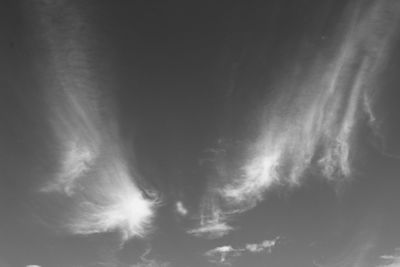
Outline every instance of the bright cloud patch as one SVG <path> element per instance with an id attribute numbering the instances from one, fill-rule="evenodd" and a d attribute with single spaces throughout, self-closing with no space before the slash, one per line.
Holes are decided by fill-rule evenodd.
<path id="1" fill-rule="evenodd" d="M 176 212 L 182 216 L 186 216 L 188 213 L 188 211 L 184 205 L 181 201 L 178 201 L 175 206 L 176 210 Z"/>
<path id="2" fill-rule="evenodd" d="M 379 76 L 387 59 L 398 30 L 400 5 L 396 0 L 375 1 L 372 5 L 365 4 L 361 1 L 350 3 L 342 24 L 332 39 L 333 43 L 313 54 L 315 60 L 289 63 L 301 67 L 288 74 L 282 74 L 281 80 L 274 84 L 275 91 L 268 99 L 260 125 L 259 137 L 248 151 L 241 168 L 233 177 L 223 177 L 218 191 L 211 187 L 207 198 L 216 199 L 215 205 L 219 207 L 222 213 L 229 214 L 253 208 L 258 202 L 263 200 L 265 192 L 275 185 L 300 185 L 306 171 L 311 168 L 331 180 L 348 177 L 352 174 L 352 160 L 355 154 L 356 140 L 361 120 L 367 121 L 371 126 L 376 120 L 373 111 L 373 102 L 372 95 L 378 86 Z M 225 221 L 206 208 L 201 211 L 221 224 Z"/>
<path id="3" fill-rule="evenodd" d="M 147 199 L 139 189 L 132 181 L 128 171 L 122 160 L 117 158 L 114 154 L 109 157 L 105 157 L 104 161 L 100 161 L 96 169 L 93 170 L 93 174 L 84 178 L 81 183 L 81 189 L 72 195 L 79 205 L 73 209 L 72 216 L 68 220 L 65 226 L 69 228 L 71 232 L 81 234 L 99 233 L 117 230 L 122 234 L 122 239 L 126 240 L 134 236 L 144 236 L 153 216 L 154 202 Z"/>
<path id="4" fill-rule="evenodd" d="M 148 257 L 151 252 L 151 248 L 150 248 L 145 251 L 145 253 L 140 257 L 141 261 L 141 262 L 135 264 L 130 267 L 171 267 L 170 263 L 166 262 L 158 261 L 160 260 L 152 259 L 148 258 Z"/>
<path id="5" fill-rule="evenodd" d="M 271 253 L 271 249 L 276 245 L 278 240 L 279 240 L 279 237 L 276 238 L 272 240 L 266 240 L 260 243 L 250 244 L 246 244 L 246 247 L 245 245 L 246 250 L 250 252 L 257 253 L 267 250 L 270 254 Z"/>
<path id="6" fill-rule="evenodd" d="M 200 225 L 199 227 L 189 230 L 188 233 L 198 237 L 204 237 L 210 239 L 220 238 L 221 237 L 226 235 L 231 231 L 234 229 L 234 228 L 223 222 L 214 222 L 210 221 Z"/>
<path id="7" fill-rule="evenodd" d="M 62 216 L 62 225 L 65 229 L 74 234 L 88 234 L 118 231 L 121 235 L 123 241 L 135 236 L 143 236 L 146 232 L 153 217 L 156 200 L 148 198 L 136 183 L 140 181 L 131 175 L 132 171 L 129 167 L 122 149 L 123 145 L 118 136 L 118 128 L 115 119 L 105 103 L 105 99 L 100 96 L 100 85 L 94 81 L 97 76 L 88 53 L 91 32 L 80 32 L 89 27 L 85 23 L 82 16 L 69 1 L 43 1 L 38 7 L 38 16 L 40 16 L 39 30 L 42 34 L 48 53 L 48 68 L 45 73 L 44 82 L 49 103 L 49 117 L 56 141 L 59 166 L 52 179 L 41 188 L 41 192 L 51 194 L 58 194 L 66 197 L 66 202 L 69 208 Z"/>
<path id="8" fill-rule="evenodd" d="M 376 267 L 400 267 L 400 248 L 395 249 L 395 253 L 390 255 L 383 255 L 380 257 L 382 261 L 382 264 Z"/>
<path id="9" fill-rule="evenodd" d="M 255 243 L 247 244 L 243 247 L 235 248 L 229 245 L 217 247 L 206 252 L 205 255 L 210 262 L 218 264 L 229 265 L 232 263 L 233 258 L 240 256 L 244 253 L 260 253 L 266 251 L 271 254 L 272 248 L 276 246 L 279 237 L 272 240 L 266 240 L 259 243 Z"/>

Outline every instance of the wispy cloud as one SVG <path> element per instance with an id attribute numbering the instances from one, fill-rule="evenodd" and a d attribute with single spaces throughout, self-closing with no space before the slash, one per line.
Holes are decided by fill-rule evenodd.
<path id="1" fill-rule="evenodd" d="M 203 201 L 201 210 L 200 219 L 197 226 L 191 229 L 186 232 L 195 236 L 200 237 L 211 239 L 219 238 L 226 235 L 235 229 L 226 222 L 227 218 L 228 220 L 227 216 L 217 204 L 216 206 L 216 200 L 211 198 Z"/>
<path id="2" fill-rule="evenodd" d="M 400 267 L 400 248 L 397 248 L 393 254 L 383 255 L 379 258 L 384 262 L 376 267 Z"/>
<path id="3" fill-rule="evenodd" d="M 148 228 L 153 217 L 157 200 L 145 194 L 139 186 L 139 177 L 133 177 L 134 170 L 128 165 L 127 158 L 123 150 L 123 144 L 118 135 L 118 127 L 108 99 L 104 98 L 105 92 L 96 80 L 99 75 L 96 71 L 91 54 L 90 38 L 93 34 L 89 31 L 90 25 L 85 22 L 85 17 L 68 1 L 38 1 L 37 13 L 39 17 L 38 30 L 42 35 L 47 53 L 46 61 L 48 65 L 43 78 L 49 105 L 49 119 L 57 144 L 56 153 L 58 158 L 59 166 L 54 175 L 40 190 L 43 193 L 65 195 L 70 209 L 68 214 L 62 214 L 63 220 L 62 226 L 73 234 L 87 234 L 119 231 L 123 242 L 135 236 L 143 236 Z"/>
<path id="4" fill-rule="evenodd" d="M 181 201 L 177 201 L 179 202 L 176 202 L 175 206 L 176 212 L 182 216 L 186 216 L 188 214 L 188 210 L 187 209 Z"/>
<path id="5" fill-rule="evenodd" d="M 222 246 L 213 249 L 206 252 L 205 255 L 208 259 L 210 262 L 218 264 L 229 265 L 231 264 L 231 257 L 233 257 L 240 256 L 242 251 L 241 249 L 235 249 L 231 246 Z"/>
<path id="6" fill-rule="evenodd" d="M 149 260 L 146 262 L 136 264 L 131 266 L 132 267 L 169 267 L 171 266 L 170 263 L 166 262 L 162 262 L 152 259 L 154 260 Z"/>
<path id="7" fill-rule="evenodd" d="M 150 248 L 149 247 L 141 257 L 140 256 L 141 261 L 129 267 L 171 267 L 171 264 L 168 262 L 163 262 L 152 258 L 148 258 L 149 254 L 150 254 L 152 249 Z"/>
<path id="8" fill-rule="evenodd" d="M 250 252 L 257 253 L 267 250 L 270 254 L 271 253 L 271 249 L 276 245 L 279 239 L 279 237 L 275 237 L 277 238 L 270 240 L 266 240 L 260 243 L 246 244 L 246 250 Z"/>
<path id="9" fill-rule="evenodd" d="M 188 233 L 198 237 L 204 237 L 210 239 L 214 239 L 219 238 L 226 235 L 234 229 L 233 227 L 224 222 L 216 222 L 210 221 L 199 225 L 199 227 L 189 230 L 188 229 Z"/>
<path id="10" fill-rule="evenodd" d="M 369 116 L 370 122 L 376 121 L 372 111 L 370 98 L 375 80 L 386 60 L 389 48 L 398 25 L 399 4 L 394 1 L 381 1 L 368 8 L 361 4 L 351 5 L 357 12 L 352 12 L 346 30 L 340 33 L 337 52 L 333 58 L 321 54 L 305 73 L 299 71 L 281 85 L 281 89 L 267 109 L 268 114 L 264 118 L 261 135 L 242 170 L 241 176 L 222 190 L 223 195 L 234 201 L 241 202 L 247 198 L 262 199 L 263 192 L 274 184 L 280 183 L 299 184 L 305 170 L 313 165 L 319 166 L 324 176 L 331 179 L 348 176 L 352 173 L 351 164 L 355 137 L 360 119 L 364 116 Z M 391 16 L 387 17 L 388 12 Z"/>
<path id="11" fill-rule="evenodd" d="M 217 247 L 206 252 L 205 255 L 211 263 L 226 265 L 231 265 L 233 258 L 240 256 L 244 253 L 260 253 L 265 251 L 269 253 L 272 253 L 272 248 L 276 246 L 279 239 L 279 236 L 274 239 L 270 240 L 265 240 L 259 243 L 253 243 L 247 244 L 242 247 L 235 248 L 230 245 L 223 246 Z"/>
<path id="12" fill-rule="evenodd" d="M 249 149 L 241 168 L 233 177 L 224 177 L 218 182 L 224 184 L 216 191 L 214 183 L 208 192 L 209 196 L 218 195 L 215 205 L 220 207 L 222 213 L 229 214 L 231 210 L 248 210 L 264 199 L 265 192 L 275 185 L 286 185 L 293 186 L 300 185 L 307 170 L 319 171 L 326 179 L 337 181 L 350 176 L 353 172 L 352 162 L 356 153 L 357 137 L 362 120 L 366 119 L 368 124 L 373 125 L 377 120 L 373 111 L 373 96 L 378 85 L 377 80 L 382 71 L 399 28 L 400 6 L 399 2 L 394 0 L 385 0 L 367 4 L 362 1 L 352 1 L 335 35 L 331 38 L 332 43 L 314 54 L 314 60 L 306 62 L 289 62 L 294 66 L 302 66 L 293 69 L 292 73 L 280 75 L 282 79 L 273 86 L 278 89 L 269 97 L 260 125 L 259 137 Z M 216 215 L 209 211 L 209 217 Z"/>
<path id="13" fill-rule="evenodd" d="M 153 216 L 153 208 L 154 202 L 146 198 L 137 186 L 133 183 L 126 167 L 121 160 L 114 155 L 110 158 L 104 159 L 108 162 L 98 162 L 104 166 L 98 166 L 94 172 L 92 177 L 85 177 L 81 184 L 81 189 L 71 196 L 77 201 L 72 217 L 65 224 L 73 233 L 84 234 L 107 232 L 117 230 L 122 234 L 122 239 L 126 240 L 134 236 L 144 236 Z"/>
<path id="14" fill-rule="evenodd" d="M 334 251 L 327 250 L 331 256 L 323 256 L 324 260 L 320 261 L 314 261 L 314 266 L 319 267 L 368 267 L 375 266 L 376 258 L 375 253 L 380 241 L 379 235 L 382 224 L 382 214 L 378 209 L 378 205 L 369 210 L 369 214 L 362 219 L 359 223 L 356 231 L 347 237 L 341 244 L 341 249 Z"/>

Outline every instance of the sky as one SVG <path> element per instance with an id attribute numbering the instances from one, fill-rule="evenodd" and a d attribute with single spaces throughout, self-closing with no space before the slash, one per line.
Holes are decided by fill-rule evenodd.
<path id="1" fill-rule="evenodd" d="M 1 3 L 0 90 L 0 267 L 266 267 L 400 267 L 400 141 L 400 108 L 398 104 L 400 80 L 400 2 L 396 0 L 380 0 L 148 1 L 6 0 Z"/>

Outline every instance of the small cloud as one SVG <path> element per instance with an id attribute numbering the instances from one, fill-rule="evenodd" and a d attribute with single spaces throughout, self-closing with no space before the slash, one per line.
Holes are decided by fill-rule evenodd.
<path id="1" fill-rule="evenodd" d="M 208 222 L 205 224 L 200 226 L 200 227 L 187 231 L 187 233 L 191 234 L 197 237 L 202 237 L 210 239 L 214 239 L 222 237 L 226 235 L 234 229 L 233 227 L 229 225 L 224 222 Z"/>
<path id="2" fill-rule="evenodd" d="M 191 234 L 197 237 L 212 239 L 220 238 L 230 233 L 234 228 L 227 223 L 228 218 L 226 213 L 219 208 L 215 198 L 209 196 L 202 204 L 199 224 L 193 229 L 186 232 L 189 234 Z"/>
<path id="3" fill-rule="evenodd" d="M 140 258 L 141 260 L 140 262 L 133 265 L 130 267 L 169 267 L 171 266 L 170 263 L 166 262 L 158 261 L 160 260 L 152 259 L 148 258 L 149 254 L 150 254 L 152 249 L 150 248 L 148 248 L 143 254 Z"/>
<path id="4" fill-rule="evenodd" d="M 258 253 L 263 251 L 268 250 L 269 253 L 271 253 L 271 249 L 275 246 L 280 237 L 279 236 L 272 240 L 266 240 L 260 243 L 251 244 L 247 244 L 246 246 L 246 250 L 253 253 Z"/>
<path id="5" fill-rule="evenodd" d="M 206 252 L 205 255 L 209 260 L 210 262 L 219 264 L 230 265 L 231 263 L 231 258 L 234 257 L 240 256 L 243 250 L 241 249 L 235 249 L 231 246 L 229 245 L 227 246 L 223 246 L 215 248 Z"/>
<path id="6" fill-rule="evenodd" d="M 178 201 L 175 206 L 176 212 L 182 216 L 186 216 L 188 214 L 188 210 L 187 209 L 181 201 Z"/>
<path id="7" fill-rule="evenodd" d="M 230 265 L 232 261 L 232 258 L 240 256 L 245 253 L 259 253 L 268 250 L 268 253 L 271 253 L 271 249 L 276 246 L 277 242 L 281 237 L 276 237 L 275 239 L 269 240 L 265 240 L 259 243 L 253 243 L 247 244 L 243 247 L 234 248 L 230 245 L 228 245 L 217 247 L 206 252 L 205 255 L 209 260 L 210 262 L 219 264 Z"/>
<path id="8" fill-rule="evenodd" d="M 380 257 L 383 262 L 384 260 L 384 264 L 379 265 L 376 267 L 400 267 L 400 248 L 396 248 L 394 254 L 391 254 L 383 255 Z"/>

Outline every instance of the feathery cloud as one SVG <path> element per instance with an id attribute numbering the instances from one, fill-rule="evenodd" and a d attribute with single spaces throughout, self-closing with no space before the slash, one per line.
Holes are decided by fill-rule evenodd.
<path id="1" fill-rule="evenodd" d="M 366 120 L 371 127 L 377 121 L 373 109 L 373 97 L 381 73 L 399 29 L 400 3 L 394 0 L 383 0 L 369 5 L 359 1 L 350 2 L 343 24 L 338 29 L 332 44 L 316 53 L 311 63 L 303 63 L 302 69 L 295 69 L 292 74 L 282 75 L 282 81 L 275 83 L 276 90 L 269 98 L 260 124 L 259 137 L 246 153 L 246 158 L 237 172 L 232 176 L 232 172 L 224 172 L 232 177 L 224 177 L 217 182 L 218 190 L 213 183 L 204 199 L 211 199 L 222 214 L 231 214 L 248 210 L 264 199 L 265 193 L 275 185 L 285 185 L 294 186 L 302 184 L 305 172 L 311 168 L 319 172 L 327 179 L 335 181 L 350 177 L 353 172 L 352 162 L 357 150 L 357 137 L 362 120 Z M 201 211 L 209 217 L 216 215 L 207 206 Z M 228 217 L 218 219 L 222 225 Z"/>
<path id="2" fill-rule="evenodd" d="M 368 9 L 360 4 L 355 12 L 349 20 L 347 30 L 339 34 L 340 40 L 336 54 L 333 58 L 322 56 L 309 67 L 308 74 L 300 72 L 287 82 L 281 84 L 282 88 L 268 108 L 262 128 L 260 137 L 242 170 L 241 176 L 222 190 L 223 195 L 233 201 L 242 202 L 247 198 L 256 200 L 261 199 L 264 192 L 274 184 L 280 183 L 287 184 L 299 184 L 305 170 L 311 166 L 318 166 L 326 178 L 333 179 L 340 177 L 348 177 L 352 172 L 351 163 L 359 122 L 363 116 L 368 116 L 371 123 L 376 120 L 372 110 L 370 97 L 372 93 L 374 82 L 387 58 L 388 52 L 398 25 L 400 5 L 392 0 L 378 2 Z M 385 16 L 389 13 L 393 16 L 389 19 Z"/>
<path id="3" fill-rule="evenodd" d="M 100 96 L 105 93 L 100 90 L 101 86 L 96 80 L 99 75 L 92 64 L 90 40 L 93 34 L 91 31 L 81 32 L 91 27 L 85 21 L 85 17 L 74 7 L 73 3 L 66 1 L 38 1 L 42 4 L 37 6 L 37 14 L 40 18 L 39 30 L 42 34 L 47 54 L 46 58 L 48 67 L 44 74 L 43 81 L 49 104 L 49 119 L 57 144 L 59 166 L 53 178 L 40 188 L 40 193 L 64 195 L 69 208 L 68 213 L 62 214 L 63 220 L 62 227 L 73 234 L 87 234 L 119 231 L 123 242 L 135 236 L 143 236 L 148 229 L 154 214 L 154 209 L 157 203 L 157 199 L 147 196 L 138 184 L 139 179 L 131 175 L 134 171 L 129 167 L 126 158 L 122 149 L 123 145 L 118 135 L 118 127 L 112 111 L 105 98 Z"/>

